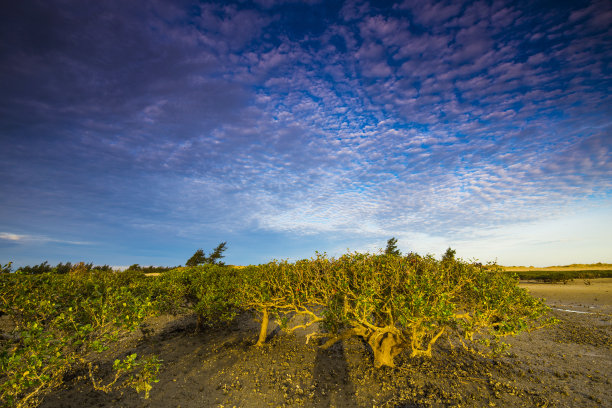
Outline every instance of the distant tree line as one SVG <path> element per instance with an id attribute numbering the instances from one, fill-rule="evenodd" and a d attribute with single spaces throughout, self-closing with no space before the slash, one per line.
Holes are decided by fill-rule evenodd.
<path id="1" fill-rule="evenodd" d="M 31 275 L 46 273 L 65 274 L 72 272 L 88 272 L 95 271 L 110 272 L 114 270 L 110 265 L 95 266 L 91 263 L 83 263 L 73 264 L 70 262 L 60 263 L 53 267 L 46 261 L 40 264 L 32 266 L 28 265 L 17 269 L 15 273 Z M 221 266 L 226 265 L 220 260 L 224 257 L 223 253 L 227 248 L 227 242 L 221 242 L 207 257 L 202 249 L 198 249 L 186 262 L 186 266 L 191 267 L 200 265 L 209 264 Z M 162 273 L 177 268 L 178 266 L 171 267 L 159 266 L 141 266 L 138 264 L 133 264 L 126 269 L 129 271 L 136 271 L 146 273 Z M 387 240 L 387 244 L 384 252 L 386 255 L 403 256 L 397 245 L 397 239 L 393 237 Z M 455 251 L 449 247 L 441 259 L 451 261 L 455 259 Z M 0 264 L 0 273 L 10 273 L 12 270 L 12 262 L 5 265 Z"/>
<path id="2" fill-rule="evenodd" d="M 70 262 L 63 263 L 61 262 L 54 266 L 48 263 L 48 261 L 45 261 L 40 264 L 31 266 L 27 265 L 16 269 L 14 272 L 18 274 L 33 275 L 46 273 L 59 274 L 67 274 L 73 272 L 91 272 L 95 271 L 100 272 L 112 272 L 115 270 L 109 265 L 95 265 L 92 263 L 86 263 L 82 262 L 74 264 Z M 137 264 L 133 264 L 126 270 L 148 273 L 156 273 L 165 272 L 177 267 L 151 266 L 141 266 Z M 7 265 L 0 265 L 0 273 L 9 273 L 13 271 L 12 264 L 10 261 Z"/>
<path id="3" fill-rule="evenodd" d="M 90 271 L 95 270 L 106 272 L 113 271 L 112 267 L 108 265 L 96 266 L 92 263 L 86 263 L 82 262 L 77 264 L 73 264 L 70 262 L 63 263 L 61 262 L 54 266 L 50 265 L 47 260 L 40 264 L 31 266 L 27 265 L 16 269 L 15 273 L 22 274 L 26 274 L 30 275 L 46 273 L 62 274 L 66 274 L 75 269 Z M 10 263 L 8 268 L 1 270 L 6 273 L 11 272 Z"/>
<path id="4" fill-rule="evenodd" d="M 125 269 L 128 271 L 136 271 L 146 273 L 162 273 L 177 268 L 178 266 L 171 267 L 159 266 L 141 266 L 138 264 L 134 264 Z"/>
<path id="5" fill-rule="evenodd" d="M 50 265 L 47 260 L 40 264 L 31 266 L 29 265 L 15 269 L 15 273 L 20 274 L 33 275 L 46 273 L 61 274 L 67 274 L 71 272 L 90 272 L 94 271 L 105 272 L 112 272 L 113 268 L 107 264 L 101 266 L 82 262 L 75 264 L 70 262 L 62 263 L 61 262 L 54 266 Z M 227 249 L 227 242 L 221 242 L 207 257 L 202 249 L 198 249 L 191 258 L 187 259 L 186 266 L 195 266 L 209 264 L 221 266 L 226 265 L 219 260 L 224 258 L 223 252 Z M 133 264 L 126 269 L 129 271 L 134 271 L 146 273 L 162 273 L 177 268 L 178 266 L 169 267 L 161 266 L 141 266 L 138 264 Z M 13 272 L 12 261 L 4 265 L 0 263 L 0 273 L 8 273 Z"/>
<path id="6" fill-rule="evenodd" d="M 46 273 L 65 274 L 72 272 L 88 272 L 95 271 L 110 272 L 114 270 L 110 265 L 95 266 L 91 263 L 85 263 L 73 264 L 70 262 L 60 263 L 53 267 L 46 261 L 40 264 L 32 266 L 28 265 L 17 269 L 15 273 L 31 275 Z M 205 253 L 200 247 L 186 262 L 184 266 L 191 267 L 208 264 L 222 266 L 226 264 L 220 260 L 224 257 L 223 253 L 227 248 L 227 242 L 220 242 L 207 257 Z M 162 266 L 142 266 L 138 264 L 134 264 L 129 266 L 126 270 L 147 273 L 163 273 L 181 266 L 168 267 Z M 387 241 L 387 245 L 384 252 L 386 255 L 403 256 L 397 245 L 397 239 L 393 237 Z M 5 265 L 0 264 L 0 273 L 8 273 L 12 272 L 12 262 Z M 443 258 L 447 258 L 454 259 L 454 251 L 449 248 Z"/>

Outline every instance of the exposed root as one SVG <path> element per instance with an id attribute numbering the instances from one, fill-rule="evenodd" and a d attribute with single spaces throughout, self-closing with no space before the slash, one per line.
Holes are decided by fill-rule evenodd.
<path id="1" fill-rule="evenodd" d="M 395 367 L 394 361 L 394 357 L 401 352 L 403 348 L 401 339 L 394 333 L 387 332 L 385 333 L 373 333 L 368 340 L 368 344 L 372 347 L 374 355 L 374 365 L 376 369 L 384 366 Z"/>

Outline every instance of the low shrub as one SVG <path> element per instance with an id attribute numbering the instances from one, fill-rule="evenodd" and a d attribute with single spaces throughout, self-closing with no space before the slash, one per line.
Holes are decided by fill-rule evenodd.
<path id="1" fill-rule="evenodd" d="M 518 286 L 518 276 L 504 272 L 496 264 L 484 265 L 456 259 L 450 247 L 440 261 L 430 256 L 387 254 L 351 253 L 334 259 L 318 253 L 313 258 L 295 262 L 275 261 L 266 264 L 239 268 L 214 264 L 175 268 L 157 277 L 145 275 L 141 268 L 131 268 L 123 272 L 98 271 L 85 264 L 72 265 L 69 273 L 44 272 L 28 274 L 0 273 L 0 314 L 7 314 L 14 323 L 14 329 L 0 338 L 0 397 L 5 405 L 18 407 L 33 406 L 47 393 L 61 385 L 65 374 L 80 367 L 88 368 L 94 389 L 106 391 L 120 387 L 131 387 L 147 396 L 161 364 L 154 355 L 144 359 L 133 355 L 114 361 L 115 377 L 106 385 L 96 379 L 92 356 L 107 349 L 123 331 L 136 329 L 147 317 L 166 312 L 196 312 L 199 326 L 231 321 L 237 314 L 247 310 L 257 310 L 262 317 L 257 346 L 264 344 L 270 319 L 276 319 L 284 330 L 291 332 L 316 325 L 317 329 L 309 337 L 327 339 L 320 347 L 327 348 L 336 342 L 354 336 L 360 337 L 372 348 L 375 367 L 394 366 L 394 359 L 399 353 L 409 352 L 411 357 L 430 357 L 435 343 L 445 337 L 471 351 L 481 353 L 472 343 L 483 344 L 494 351 L 501 345 L 500 338 L 551 323 L 546 317 L 547 307 Z M 288 324 L 295 315 L 304 317 L 302 324 Z"/>
<path id="2" fill-rule="evenodd" d="M 354 253 L 335 259 L 319 254 L 313 259 L 294 263 L 274 262 L 247 270 L 246 285 L 242 286 L 245 304 L 260 311 L 262 315 L 262 326 L 257 344 L 262 345 L 269 317 L 278 317 L 282 325 L 287 319 L 286 314 L 300 314 L 308 317 L 308 323 L 295 327 L 284 327 L 290 331 L 320 322 L 328 333 L 318 333 L 329 338 L 322 347 L 326 348 L 338 341 L 353 336 L 362 337 L 372 348 L 375 366 L 394 366 L 394 356 L 407 349 L 412 357 L 431 356 L 433 346 L 443 335 L 456 338 L 465 348 L 475 350 L 468 345 L 473 340 L 494 348 L 500 345 L 499 339 L 546 323 L 542 319 L 548 309 L 541 301 L 533 298 L 523 289 L 518 287 L 516 278 L 503 272 L 498 266 L 469 263 L 449 257 L 439 261 L 430 256 L 422 257 L 413 253 L 407 256 L 361 254 Z"/>
<path id="3" fill-rule="evenodd" d="M 119 336 L 121 332 L 136 329 L 145 318 L 158 313 L 160 309 L 151 298 L 150 284 L 143 274 L 125 273 L 85 272 L 85 268 L 77 266 L 78 270 L 69 274 L 44 273 L 31 275 L 11 274 L 0 274 L 0 310 L 10 318 L 14 326 L 10 333 L 3 333 L 0 345 L 0 397 L 5 405 L 18 407 L 35 406 L 47 393 L 61 385 L 65 374 L 79 367 L 88 367 L 92 374 L 92 356 L 107 349 Z M 119 365 L 118 375 L 110 385 L 103 386 L 92 376 L 93 386 L 108 392 L 113 386 L 131 386 L 147 392 L 147 385 L 133 380 L 138 378 L 153 382 L 156 364 L 155 358 L 151 357 L 144 359 L 134 359 Z M 118 383 L 121 378 L 126 379 Z"/>
<path id="4" fill-rule="evenodd" d="M 198 315 L 198 328 L 205 324 L 220 322 L 227 322 L 233 319 L 240 309 L 238 294 L 238 286 L 240 282 L 238 269 L 230 267 L 211 264 L 197 266 L 176 268 L 162 275 L 158 281 L 158 286 L 163 288 L 163 293 L 158 300 L 164 305 L 162 309 L 176 312 L 182 310 L 192 310 Z"/>

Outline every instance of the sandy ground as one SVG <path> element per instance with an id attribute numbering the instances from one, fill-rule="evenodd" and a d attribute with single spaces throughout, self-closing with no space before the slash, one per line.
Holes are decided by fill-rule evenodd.
<path id="1" fill-rule="evenodd" d="M 612 279 L 594 279 L 589 282 L 575 281 L 566 285 L 529 283 L 523 284 L 534 296 L 544 297 L 559 320 L 557 325 L 517 336 L 508 340 L 512 347 L 494 360 L 474 355 L 443 341 L 438 342 L 433 359 L 411 359 L 404 354 L 397 357 L 398 368 L 373 369 L 370 349 L 356 338 L 339 344 L 324 352 L 311 342 L 306 344 L 304 334 L 287 335 L 270 326 L 268 343 L 262 348 L 252 347 L 259 327 L 247 313 L 229 326 L 212 328 L 194 334 L 195 321 L 192 316 L 163 316 L 148 323 L 149 336 L 134 335 L 123 340 L 115 352 L 118 357 L 134 352 L 141 354 L 157 354 L 165 363 L 148 400 L 128 389 L 107 394 L 93 390 L 89 381 L 75 372 L 67 381 L 66 386 L 44 400 L 42 407 L 288 407 L 292 406 L 315 407 L 487 407 L 611 407 L 612 339 Z M 100 364 L 100 375 L 110 375 L 110 362 Z"/>
<path id="2" fill-rule="evenodd" d="M 540 283 L 521 283 L 520 286 L 526 288 L 533 296 L 546 299 L 548 305 L 554 308 L 568 310 L 574 310 L 578 312 L 584 312 L 612 314 L 612 278 L 597 279 L 585 280 L 577 279 L 566 284 L 560 283 L 556 284 Z"/>

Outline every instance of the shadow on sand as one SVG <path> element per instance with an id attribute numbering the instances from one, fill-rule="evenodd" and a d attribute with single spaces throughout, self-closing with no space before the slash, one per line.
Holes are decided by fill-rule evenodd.
<path id="1" fill-rule="evenodd" d="M 326 350 L 318 348 L 314 363 L 313 377 L 313 381 L 315 385 L 315 406 L 320 407 L 353 407 L 357 405 L 355 399 L 355 388 L 351 381 L 343 343 L 340 341 L 333 346 Z"/>

